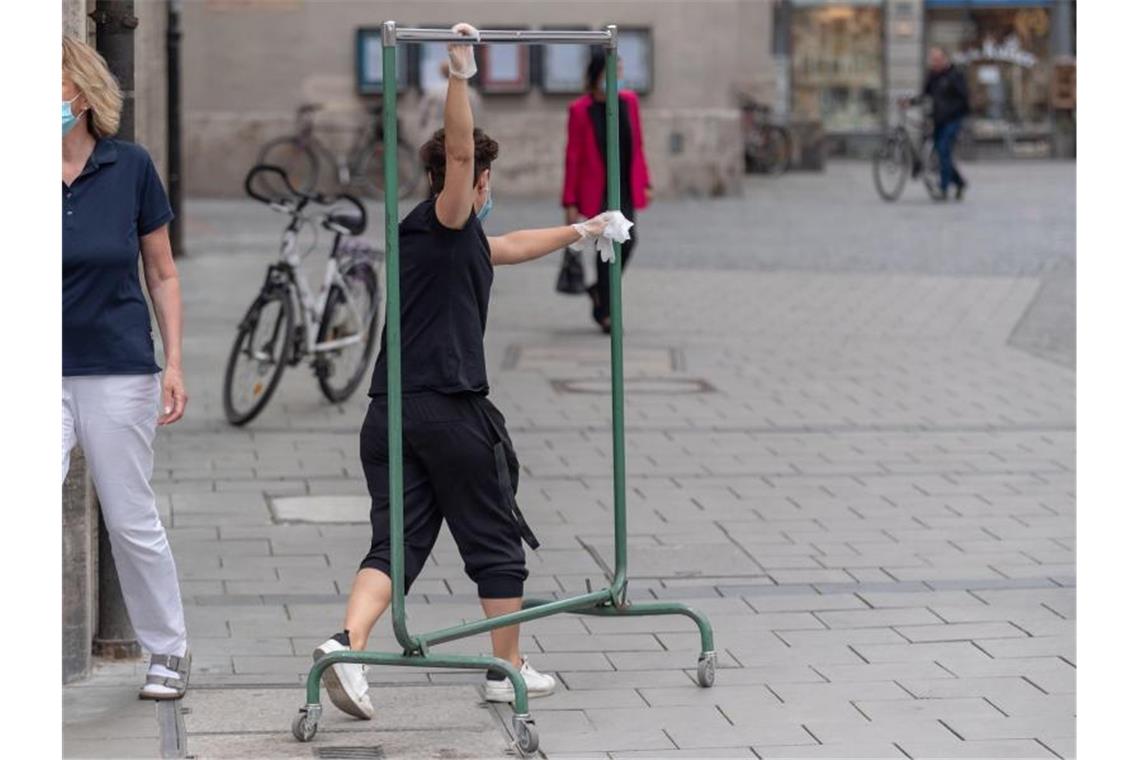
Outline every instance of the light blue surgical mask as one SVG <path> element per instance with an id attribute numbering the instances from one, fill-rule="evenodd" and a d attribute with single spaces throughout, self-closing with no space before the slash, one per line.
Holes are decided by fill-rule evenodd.
<path id="1" fill-rule="evenodd" d="M 62 101 L 62 133 L 65 137 L 69 132 L 78 122 L 78 117 L 72 113 L 71 104 L 80 96 L 78 94 L 70 100 Z"/>
<path id="2" fill-rule="evenodd" d="M 493 208 L 493 200 L 489 191 L 485 202 L 476 213 L 478 220 L 482 223 L 490 214 Z"/>

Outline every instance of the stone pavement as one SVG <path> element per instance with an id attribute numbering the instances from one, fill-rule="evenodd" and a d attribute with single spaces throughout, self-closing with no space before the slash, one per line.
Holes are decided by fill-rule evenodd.
<path id="1" fill-rule="evenodd" d="M 1065 359 L 1024 352 L 1009 341 L 1032 305 L 1059 313 L 1041 279 L 1073 257 L 1061 220 L 1073 218 L 1072 164 L 1001 164 L 970 167 L 973 194 L 963 205 L 881 204 L 869 191 L 865 164 L 832 164 L 827 174 L 752 183 L 744 200 L 663 202 L 640 217 L 646 241 L 626 278 L 629 508 L 632 597 L 687 600 L 712 617 L 720 660 L 716 687 L 695 686 L 696 630 L 685 618 L 549 618 L 524 626 L 524 645 L 538 667 L 556 672 L 564 689 L 533 705 L 546 756 L 602 758 L 695 757 L 1073 757 L 1075 741 L 1074 372 Z M 313 745 L 297 745 L 288 731 L 314 644 L 338 628 L 353 571 L 368 544 L 365 512 L 338 524 L 314 497 L 311 519 L 275 522 L 274 497 L 362 496 L 356 437 L 367 401 L 362 393 L 341 408 L 323 403 L 308 369 L 290 370 L 265 413 L 241 431 L 224 425 L 220 404 L 222 366 L 236 322 L 274 252 L 279 219 L 248 202 L 188 203 L 191 254 L 180 263 L 186 302 L 190 418 L 159 437 L 155 483 L 180 569 L 195 657 L 194 689 L 185 702 L 189 752 L 199 757 L 380 756 L 489 757 L 507 748 L 503 711 L 478 706 L 477 673 L 372 670 L 377 717 L 363 726 L 328 713 Z M 608 343 L 588 324 L 585 300 L 554 295 L 555 260 L 497 271 L 486 347 L 494 399 L 508 419 L 524 470 L 519 501 L 544 546 L 530 555 L 530 594 L 568 596 L 602 580 L 612 555 Z M 410 601 L 410 626 L 422 631 L 481 615 L 446 530 Z M 75 740 L 85 689 L 135 685 L 137 666 L 67 690 L 68 756 L 121 756 L 89 733 Z M 503 201 L 496 210 L 496 224 L 549 223 L 537 203 Z M 786 240 L 788 225 L 810 230 L 799 267 Z M 722 221 L 703 253 L 695 214 Z M 481 652 L 490 645 L 481 636 L 441 647 L 446 652 Z M 377 629 L 375 648 L 395 647 L 386 618 Z M 875 224 L 891 242 L 876 249 Z M 959 226 L 938 229 L 939 213 Z"/>

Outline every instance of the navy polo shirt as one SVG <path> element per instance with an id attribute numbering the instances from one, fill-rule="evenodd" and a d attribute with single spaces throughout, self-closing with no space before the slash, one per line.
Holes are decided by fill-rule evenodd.
<path id="1" fill-rule="evenodd" d="M 150 156 L 143 148 L 132 143 L 105 138 L 98 141 L 82 172 L 70 186 L 63 184 L 62 287 L 63 376 L 150 374 L 160 371 L 155 362 L 150 313 L 142 291 L 139 272 L 140 238 L 170 222 L 174 215 Z"/>

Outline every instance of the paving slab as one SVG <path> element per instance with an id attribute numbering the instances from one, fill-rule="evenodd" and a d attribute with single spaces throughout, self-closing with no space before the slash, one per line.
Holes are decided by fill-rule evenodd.
<path id="1" fill-rule="evenodd" d="M 686 617 L 552 617 L 523 627 L 523 645 L 566 689 L 535 709 L 547 755 L 772 756 L 894 756 L 910 742 L 921 751 L 1018 752 L 1041 745 L 1071 756 L 1067 716 L 1074 689 L 1074 373 L 1034 321 L 1033 341 L 1010 340 L 1028 312 L 1046 315 L 1060 290 L 1041 284 L 1073 251 L 1072 164 L 972 165 L 971 197 L 953 208 L 914 203 L 902 214 L 867 191 L 867 165 L 834 161 L 826 173 L 747 183 L 743 198 L 659 202 L 639 216 L 643 250 L 625 278 L 631 599 L 683 599 L 712 618 L 722 659 L 716 688 L 695 686 L 696 629 Z M 368 542 L 368 504 L 358 458 L 358 430 L 368 401 L 362 392 L 338 407 L 321 401 L 308 372 L 289 370 L 264 414 L 239 431 L 222 420 L 218 379 L 235 322 L 275 252 L 279 220 L 248 201 L 190 201 L 186 205 L 189 253 L 179 263 L 185 298 L 187 382 L 194 400 L 187 418 L 156 439 L 156 488 L 183 579 L 197 682 L 222 694 L 279 686 L 295 702 L 309 646 L 339 626 L 345 592 Z M 486 344 L 493 399 L 507 417 L 523 466 L 520 502 L 544 546 L 528 556 L 533 594 L 560 597 L 599 586 L 612 563 L 609 398 L 592 390 L 606 387 L 607 342 L 589 323 L 584 301 L 552 294 L 556 260 L 497 271 Z M 453 740 L 436 744 L 419 729 L 383 726 L 361 740 L 395 757 L 442 751 L 499 756 L 506 742 L 462 716 L 493 717 L 476 705 L 479 674 L 373 669 L 374 700 L 402 700 L 433 692 L 459 718 Z M 408 601 L 413 629 L 426 630 L 482 615 L 446 530 Z M 195 723 L 199 756 L 291 756 L 304 749 L 281 741 L 293 704 L 254 714 L 249 734 L 227 736 Z M 549 202 L 519 199 L 495 215 L 490 232 L 549 223 Z M 1032 736 L 956 736 L 931 715 L 958 711 L 993 734 L 1012 731 Z M 679 222 L 695 212 L 718 230 L 717 246 Z M 634 731 L 599 722 L 608 711 L 640 712 Z M 737 725 L 713 732 L 705 727 L 717 707 Z M 931 238 L 923 232 L 945 221 L 953 213 L 955 234 Z M 973 713 L 1000 708 L 1018 723 L 994 723 Z M 708 385 L 709 393 L 663 393 L 694 380 Z M 485 635 L 441 651 L 485 651 Z M 394 645 L 386 620 L 374 635 L 377 648 Z M 134 672 L 120 683 L 133 698 Z M 870 722 L 851 703 L 869 703 Z M 825 727 L 814 736 L 794 722 Z"/>

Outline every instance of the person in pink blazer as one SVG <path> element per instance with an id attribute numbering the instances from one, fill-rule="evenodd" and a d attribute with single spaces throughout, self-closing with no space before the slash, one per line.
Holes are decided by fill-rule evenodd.
<path id="1" fill-rule="evenodd" d="M 586 93 L 569 105 L 564 183 L 562 202 L 568 224 L 594 216 L 606 209 L 605 68 L 605 53 L 596 50 L 591 56 L 585 76 Z M 653 198 L 648 167 L 644 156 L 638 96 L 632 90 L 619 90 L 620 204 L 623 215 L 634 222 L 636 210 L 646 208 Z M 596 255 L 597 280 L 587 291 L 591 298 L 593 318 L 607 334 L 610 329 L 610 305 L 609 264 Z M 630 230 L 630 239 L 622 245 L 622 269 L 628 264 L 636 244 L 636 226 Z"/>

